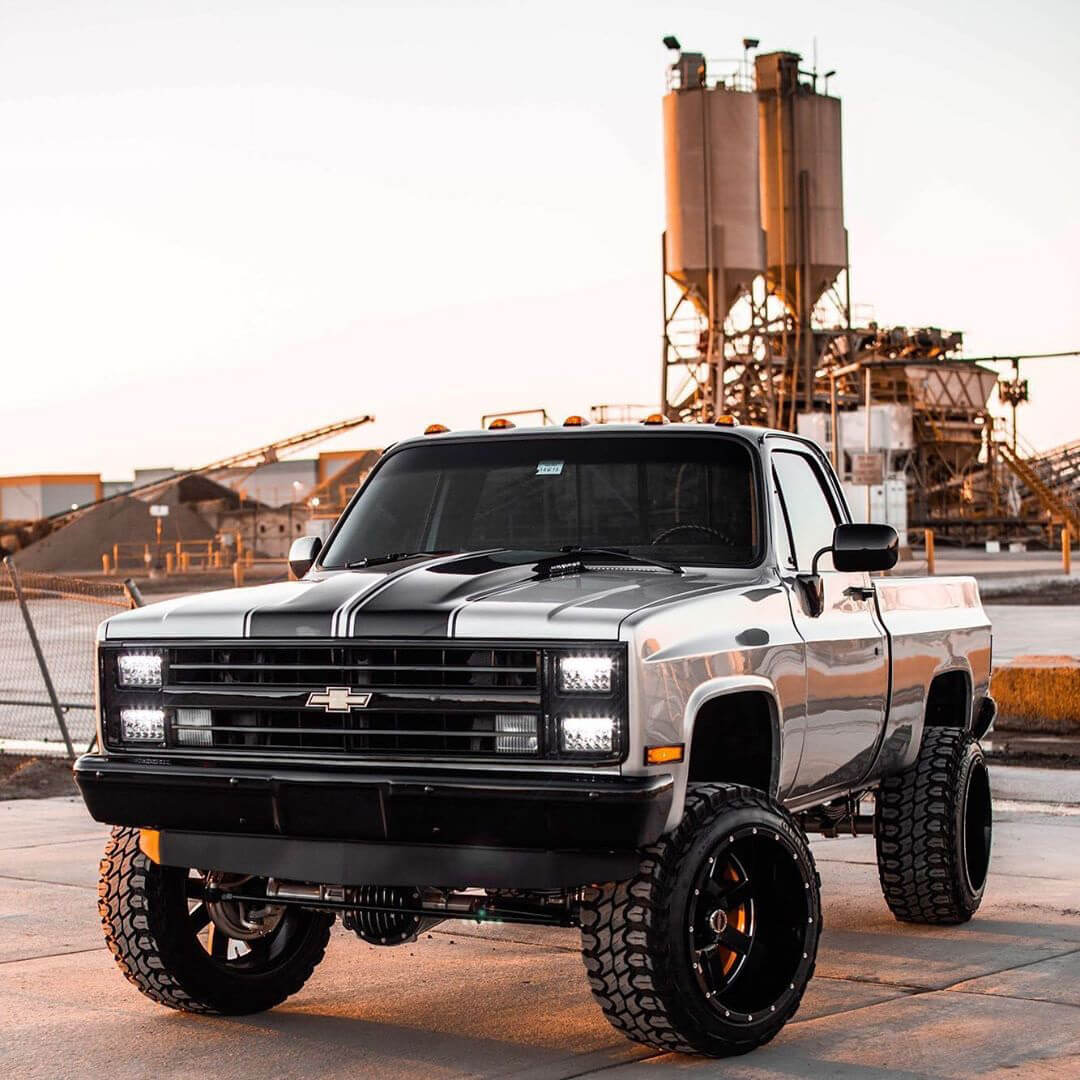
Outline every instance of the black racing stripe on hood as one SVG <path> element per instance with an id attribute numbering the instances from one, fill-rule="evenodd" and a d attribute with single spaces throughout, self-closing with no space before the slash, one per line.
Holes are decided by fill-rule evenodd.
<path id="1" fill-rule="evenodd" d="M 386 567 L 374 567 L 370 571 L 360 570 L 336 574 L 320 581 L 312 587 L 297 590 L 297 596 L 274 605 L 255 609 L 248 616 L 247 636 L 263 638 L 331 637 L 334 612 L 363 589 L 373 587 L 372 576 L 385 574 Z"/>
<path id="2" fill-rule="evenodd" d="M 429 566 L 421 566 L 386 581 L 358 604 L 347 627 L 341 629 L 350 637 L 420 637 L 447 638 L 451 635 L 451 616 L 467 600 L 492 591 L 536 579 L 535 564 L 543 554 L 529 551 L 490 555 L 470 555 Z"/>

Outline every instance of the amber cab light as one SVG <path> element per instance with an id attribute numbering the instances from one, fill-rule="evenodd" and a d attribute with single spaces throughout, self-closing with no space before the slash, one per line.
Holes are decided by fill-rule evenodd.
<path id="1" fill-rule="evenodd" d="M 661 413 L 657 412 L 658 413 L 652 413 L 643 420 L 643 424 L 651 426 L 657 425 L 661 425 L 669 423 L 668 418 Z"/>
<path id="2" fill-rule="evenodd" d="M 735 416 L 730 414 L 718 415 L 714 422 L 716 426 L 734 426 L 737 424 L 737 420 Z"/>
<path id="3" fill-rule="evenodd" d="M 575 414 L 566 418 L 563 423 L 563 426 L 570 427 L 581 427 L 588 426 L 590 422 L 585 417 Z"/>
<path id="4" fill-rule="evenodd" d="M 649 746 L 645 751 L 645 765 L 657 765 L 678 762 L 682 762 L 684 755 L 684 744 Z"/>
<path id="5" fill-rule="evenodd" d="M 427 426 L 424 431 L 424 435 L 431 435 L 445 433 L 451 430 L 446 426 L 439 423 L 432 423 Z"/>
<path id="6" fill-rule="evenodd" d="M 510 420 L 504 417 L 493 419 L 488 426 L 488 430 L 502 430 L 514 428 L 516 425 Z"/>

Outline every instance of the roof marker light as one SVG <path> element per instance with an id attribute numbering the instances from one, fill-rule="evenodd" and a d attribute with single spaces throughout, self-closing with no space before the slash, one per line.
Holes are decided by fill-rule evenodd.
<path id="1" fill-rule="evenodd" d="M 445 425 L 438 423 L 431 423 L 424 430 L 424 435 L 434 435 L 448 432 L 450 429 Z"/>
<path id="2" fill-rule="evenodd" d="M 657 412 L 658 413 L 653 413 L 646 417 L 642 422 L 644 425 L 653 426 L 668 424 L 670 421 L 664 414 Z"/>
<path id="3" fill-rule="evenodd" d="M 590 421 L 578 414 L 574 414 L 567 417 L 563 422 L 563 426 L 568 427 L 580 427 L 589 426 Z"/>
<path id="4" fill-rule="evenodd" d="M 512 421 L 504 417 L 493 419 L 488 426 L 488 430 L 503 430 L 515 428 L 516 426 Z"/>
<path id="5" fill-rule="evenodd" d="M 730 414 L 724 414 L 717 416 L 714 422 L 716 426 L 736 426 L 737 420 L 735 416 Z"/>

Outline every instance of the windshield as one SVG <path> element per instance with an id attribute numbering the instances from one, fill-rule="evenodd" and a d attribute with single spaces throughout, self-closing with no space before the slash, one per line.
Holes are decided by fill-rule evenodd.
<path id="1" fill-rule="evenodd" d="M 470 552 L 497 549 L 558 551 L 574 547 L 615 549 L 680 564 L 738 566 L 758 560 L 760 522 L 751 453 L 739 440 L 714 436 L 649 434 L 635 435 L 485 438 L 462 443 L 440 442 L 406 447 L 385 459 L 348 512 L 320 563 L 330 569 L 395 552 Z"/>

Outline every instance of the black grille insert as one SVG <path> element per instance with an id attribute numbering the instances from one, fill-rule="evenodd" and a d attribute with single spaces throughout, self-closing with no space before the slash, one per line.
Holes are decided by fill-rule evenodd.
<path id="1" fill-rule="evenodd" d="M 336 685 L 367 689 L 516 689 L 540 692 L 540 655 L 537 649 L 462 646 L 436 647 L 409 645 L 272 645 L 256 646 L 182 646 L 169 649 L 168 687 L 303 688 Z"/>
<path id="2" fill-rule="evenodd" d="M 220 749 L 267 753 L 279 752 L 496 757 L 535 757 L 543 752 L 540 649 L 463 645 L 434 646 L 406 644 L 244 644 L 173 646 L 168 649 L 165 691 L 179 696 L 196 691 L 211 711 L 212 746 Z M 540 745 L 532 751 L 497 752 L 497 715 L 532 716 Z M 347 688 L 359 696 L 371 694 L 366 705 L 345 712 L 303 706 L 308 693 L 323 694 L 329 687 Z M 172 745 L 185 746 L 183 714 L 177 716 Z"/>

